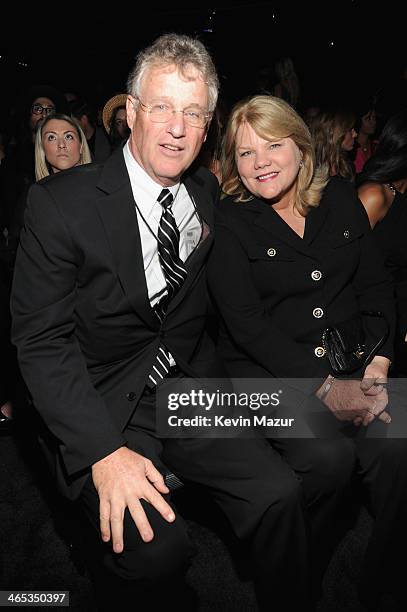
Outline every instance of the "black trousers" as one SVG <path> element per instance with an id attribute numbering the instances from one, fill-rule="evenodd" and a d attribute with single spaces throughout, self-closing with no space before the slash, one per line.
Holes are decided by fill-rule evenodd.
<path id="1" fill-rule="evenodd" d="M 388 426 L 377 420 L 367 429 L 359 430 L 354 437 L 354 441 L 357 457 L 357 471 L 355 475 L 355 483 L 360 486 L 366 504 L 374 520 L 372 532 L 365 554 L 359 588 L 361 601 L 370 609 L 374 609 L 382 594 L 390 593 L 404 610 L 407 606 L 407 595 L 405 587 L 405 568 L 407 564 L 407 392 L 405 381 L 390 381 L 389 410 L 393 422 Z"/>
<path id="2" fill-rule="evenodd" d="M 316 536 L 332 523 L 354 467 L 353 445 L 347 440 L 325 441 L 312 440 L 303 445 L 308 465 L 316 466 L 312 476 L 293 469 L 282 453 L 260 437 L 234 439 L 158 439 L 155 434 L 155 396 L 145 392 L 125 433 L 129 448 L 152 460 L 155 466 L 162 472 L 171 471 L 184 481 L 200 485 L 216 503 L 228 520 L 233 531 L 250 552 L 250 563 L 260 609 L 269 610 L 271 602 L 275 610 L 301 606 L 302 610 L 311 609 L 310 570 L 313 558 L 324 558 L 320 565 L 321 573 L 329 559 L 332 548 L 327 542 L 330 538 Z M 185 522 L 178 514 L 174 523 L 167 523 L 151 505 L 141 502 L 155 534 L 153 542 L 143 543 L 127 509 L 124 518 L 124 552 L 115 555 L 110 544 L 98 544 L 98 554 L 120 592 L 157 593 L 157 584 L 161 593 L 165 592 L 165 584 L 175 585 L 176 579 L 185 572 L 191 553 L 191 547 Z M 80 502 L 95 529 L 99 533 L 99 499 L 90 478 L 80 496 Z M 315 530 L 315 542 L 320 542 L 325 552 L 316 554 L 309 547 L 309 530 Z M 308 521 L 307 506 L 313 516 L 313 521 Z M 293 449 L 298 447 L 298 441 L 291 440 Z M 169 494 L 168 501 L 173 504 Z"/>
<path id="3" fill-rule="evenodd" d="M 359 593 L 361 601 L 370 609 L 376 610 L 383 594 L 391 594 L 405 610 L 407 603 L 407 595 L 405 589 L 405 568 L 407 564 L 407 382 L 395 379 L 389 383 L 389 411 L 393 421 L 389 426 L 376 419 L 368 428 L 344 425 L 337 421 L 338 439 L 316 440 L 269 440 L 301 479 L 310 527 L 309 540 L 314 585 L 317 589 L 330 556 L 345 524 L 339 524 L 345 509 L 339 505 L 335 508 L 328 506 L 337 502 L 329 493 L 330 474 L 340 467 L 339 461 L 353 462 L 354 467 L 350 483 L 352 498 L 345 503 L 365 504 L 374 520 L 372 531 L 364 556 L 359 579 Z M 328 499 L 322 504 L 321 499 L 328 491 Z M 336 514 L 336 524 L 329 523 Z M 331 484 L 335 487 L 335 478 Z"/>

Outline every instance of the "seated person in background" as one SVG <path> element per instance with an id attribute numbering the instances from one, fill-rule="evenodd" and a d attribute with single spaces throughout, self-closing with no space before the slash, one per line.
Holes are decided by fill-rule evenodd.
<path id="1" fill-rule="evenodd" d="M 374 153 L 377 143 L 374 137 L 377 125 L 377 118 L 375 108 L 365 107 L 359 111 L 356 128 L 357 134 L 357 138 L 355 142 L 354 159 L 355 172 L 358 174 L 362 171 L 365 164 Z"/>
<path id="2" fill-rule="evenodd" d="M 407 184 L 407 111 L 401 111 L 388 120 L 383 129 L 375 154 L 368 161 L 356 181 L 359 197 L 367 212 L 374 236 L 385 260 L 385 265 L 392 275 L 395 285 L 397 313 L 397 328 L 395 346 L 395 366 L 393 372 L 400 376 L 407 377 Z"/>
<path id="3" fill-rule="evenodd" d="M 108 100 L 105 105 L 102 112 L 102 121 L 111 143 L 112 151 L 117 147 L 123 145 L 129 137 L 130 133 L 127 122 L 126 107 L 127 94 L 117 94 Z"/>
<path id="4" fill-rule="evenodd" d="M 49 85 L 37 85 L 23 92 L 21 101 L 17 105 L 15 121 L 15 130 L 9 139 L 5 158 L 1 165 L 0 192 L 0 201 L 5 225 L 9 231 L 18 201 L 21 196 L 25 197 L 27 189 L 35 179 L 34 158 L 34 145 L 36 129 L 39 122 L 47 116 L 56 112 L 65 112 L 66 103 L 61 93 Z M 0 231 L 3 232 L 3 226 Z"/>
<path id="5" fill-rule="evenodd" d="M 222 158 L 223 191 L 229 196 L 222 201 L 216 226 L 216 240 L 208 262 L 208 282 L 222 323 L 219 335 L 219 347 L 230 376 L 262 378 L 310 378 L 309 392 L 317 395 L 339 421 L 331 420 L 341 431 L 345 420 L 349 434 L 329 439 L 310 439 L 270 438 L 269 443 L 295 472 L 301 482 L 310 525 L 313 579 L 316 590 L 334 547 L 332 526 L 347 479 L 356 476 L 367 494 L 371 512 L 376 519 L 364 562 L 361 581 L 361 596 L 366 605 L 375 606 L 383 589 L 395 590 L 405 601 L 402 558 L 407 551 L 407 440 L 365 439 L 367 429 L 385 438 L 390 419 L 385 410 L 388 398 L 385 384 L 392 354 L 391 336 L 365 370 L 355 374 L 355 379 L 334 379 L 322 342 L 323 329 L 358 315 L 360 310 L 381 310 L 393 322 L 392 284 L 384 268 L 364 211 L 351 184 L 337 177 L 328 180 L 327 173 L 314 167 L 314 153 L 309 130 L 298 114 L 283 100 L 270 96 L 257 96 L 238 103 L 232 110 L 226 130 Z M 320 388 L 316 381 L 320 377 L 326 381 Z"/>
<path id="6" fill-rule="evenodd" d="M 295 69 L 293 60 L 289 57 L 281 57 L 275 63 L 274 68 L 276 79 L 276 83 L 273 90 L 273 95 L 284 100 L 294 108 L 298 108 L 300 100 L 300 87 L 298 75 Z"/>
<path id="7" fill-rule="evenodd" d="M 314 145 L 315 153 L 315 164 L 317 168 L 323 167 L 329 176 L 339 176 L 349 180 L 353 180 L 354 174 L 354 168 L 351 159 L 357 133 L 354 129 L 356 118 L 353 112 L 344 110 L 326 110 L 318 113 L 314 118 L 310 120 L 309 125 Z"/>
<path id="8" fill-rule="evenodd" d="M 219 99 L 215 110 L 212 119 L 207 135 L 206 139 L 196 160 L 193 166 L 197 166 L 201 165 L 207 168 L 215 175 L 219 182 L 221 182 L 220 165 L 220 157 L 222 140 L 228 113 L 226 103 L 221 99 Z"/>
<path id="9" fill-rule="evenodd" d="M 35 177 L 38 181 L 52 174 L 84 164 L 91 163 L 91 156 L 84 133 L 76 120 L 68 115 L 56 113 L 46 116 L 37 126 L 34 148 Z M 18 244 L 20 233 L 24 223 L 24 218 L 27 202 L 27 194 L 29 187 L 28 185 L 25 191 L 19 199 L 17 204 L 10 229 L 10 239 L 13 245 Z"/>
<path id="10" fill-rule="evenodd" d="M 34 146 L 35 176 L 37 181 L 49 175 L 91 162 L 91 158 L 86 139 L 76 120 L 64 114 L 49 113 L 37 125 Z M 28 185 L 17 201 L 9 233 L 9 241 L 13 248 L 13 259 L 19 240 L 21 230 L 24 224 L 24 216 L 27 204 L 27 194 L 29 187 Z M 12 371 L 12 364 L 16 364 L 15 349 L 10 345 L 8 352 L 9 356 L 6 360 L 11 371 L 18 372 L 16 365 Z M 7 416 L 12 417 L 12 411 L 10 406 Z M 8 384 L 11 384 L 12 376 L 7 376 Z M 7 409 L 2 409 L 3 414 Z"/>

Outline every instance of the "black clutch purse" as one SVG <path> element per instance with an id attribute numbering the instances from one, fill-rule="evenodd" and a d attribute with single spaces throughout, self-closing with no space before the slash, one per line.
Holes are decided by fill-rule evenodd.
<path id="1" fill-rule="evenodd" d="M 374 357 L 389 335 L 389 327 L 387 321 L 382 312 L 378 311 L 363 311 L 359 315 L 324 330 L 322 338 L 323 346 L 330 363 L 333 373 L 337 375 L 351 374 L 362 368 L 366 367 Z"/>

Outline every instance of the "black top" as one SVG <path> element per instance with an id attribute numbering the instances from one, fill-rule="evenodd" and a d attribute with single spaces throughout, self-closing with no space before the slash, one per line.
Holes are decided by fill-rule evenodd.
<path id="1" fill-rule="evenodd" d="M 231 196 L 222 201 L 216 227 L 216 239 L 208 264 L 209 285 L 223 322 L 219 335 L 219 346 L 231 377 L 270 377 L 310 378 L 325 377 L 330 371 L 329 362 L 321 349 L 323 331 L 327 326 L 347 320 L 361 310 L 383 310 L 394 329 L 393 291 L 390 276 L 385 270 L 365 212 L 351 184 L 334 176 L 327 185 L 319 206 L 310 210 L 306 218 L 304 238 L 299 237 L 268 203 L 259 199 L 254 199 L 246 203 L 236 203 Z M 379 353 L 392 359 L 392 333 Z"/>
<path id="2" fill-rule="evenodd" d="M 398 333 L 404 337 L 407 332 L 407 193 L 403 193 L 396 191 L 391 207 L 383 219 L 375 227 L 373 232 L 378 245 L 385 259 L 385 266 L 390 272 L 395 283 L 397 312 L 398 316 L 397 321 Z"/>

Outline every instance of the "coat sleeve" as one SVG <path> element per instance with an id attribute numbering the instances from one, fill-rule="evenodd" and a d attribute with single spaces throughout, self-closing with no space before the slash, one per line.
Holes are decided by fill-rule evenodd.
<path id="1" fill-rule="evenodd" d="M 112 421 L 103 399 L 93 386 L 88 374 L 85 360 L 75 336 L 75 313 L 77 274 L 81 264 L 81 253 L 76 249 L 62 215 L 46 186 L 36 184 L 30 189 L 24 227 L 16 261 L 11 303 L 12 315 L 12 339 L 17 348 L 21 370 L 36 407 L 47 426 L 60 443 L 63 460 L 69 476 L 81 471 L 126 443 Z"/>
<path id="2" fill-rule="evenodd" d="M 283 378 L 312 378 L 317 380 L 304 382 L 300 390 L 313 392 L 318 388 L 327 375 L 326 366 L 310 360 L 309 355 L 303 347 L 291 338 L 273 323 L 252 281 L 248 256 L 232 227 L 223 220 L 219 220 L 216 225 L 216 236 L 215 243 L 208 262 L 208 280 L 211 293 L 225 325 L 238 348 L 250 359 L 259 364 L 273 376 Z"/>

